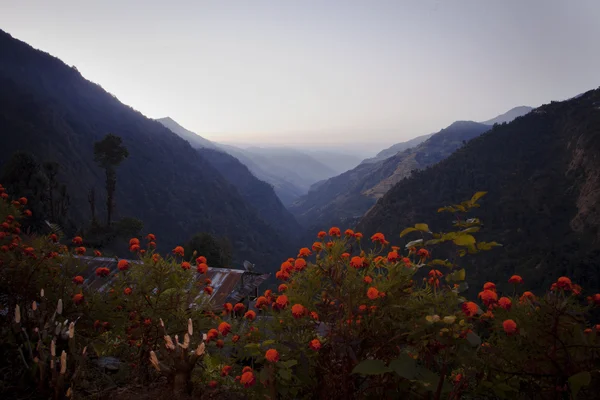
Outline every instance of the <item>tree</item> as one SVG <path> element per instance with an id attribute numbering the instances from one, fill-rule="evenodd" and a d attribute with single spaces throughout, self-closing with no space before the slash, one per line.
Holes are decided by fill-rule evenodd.
<path id="1" fill-rule="evenodd" d="M 99 166 L 104 169 L 106 174 L 107 205 L 107 226 L 110 226 L 115 205 L 114 200 L 114 195 L 116 188 L 116 167 L 129 156 L 127 148 L 122 145 L 122 139 L 118 136 L 111 134 L 107 134 L 104 139 L 94 144 L 94 159 Z"/>
<path id="2" fill-rule="evenodd" d="M 203 256 L 207 258 L 207 262 L 210 267 L 225 268 L 229 268 L 232 260 L 232 248 L 230 242 L 225 238 L 217 238 L 210 234 L 205 232 L 195 234 L 185 246 L 185 254 L 191 254 L 195 251 L 197 252 L 197 256 Z"/>

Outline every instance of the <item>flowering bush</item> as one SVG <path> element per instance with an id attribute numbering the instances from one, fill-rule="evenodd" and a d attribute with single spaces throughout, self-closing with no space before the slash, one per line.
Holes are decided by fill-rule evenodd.
<path id="1" fill-rule="evenodd" d="M 16 296 L 11 308 L 37 297 L 40 286 L 50 283 L 64 302 L 64 318 L 79 318 L 77 333 L 80 343 L 89 343 L 96 355 L 112 355 L 129 362 L 131 378 L 146 382 L 158 375 L 166 376 L 174 393 L 193 392 L 200 397 L 239 396 L 245 398 L 412 398 L 449 399 L 472 398 L 592 398 L 599 385 L 600 351 L 597 325 L 588 322 L 594 308 L 600 305 L 600 294 L 583 295 L 583 289 L 566 277 L 560 277 L 547 293 L 532 294 L 519 274 L 503 278 L 501 283 L 486 282 L 476 298 L 465 298 L 467 272 L 448 259 L 435 258 L 441 245 L 444 253 L 452 245 L 457 258 L 500 247 L 499 243 L 477 241 L 481 220 L 463 217 L 485 193 L 479 192 L 466 202 L 439 209 L 455 215 L 454 231 L 435 233 L 422 222 L 404 230 L 399 236 L 419 235 L 403 247 L 392 246 L 381 232 L 369 236 L 335 227 L 318 233 L 316 242 L 282 263 L 275 276 L 282 282 L 250 303 L 209 304 L 208 299 L 213 289 L 205 275 L 209 268 L 203 255 L 187 254 L 181 245 L 164 257 L 154 251 L 157 237 L 131 238 L 129 245 L 135 261 L 120 259 L 115 270 L 98 266 L 93 278 L 81 276 L 75 254 L 88 254 L 83 237 L 71 239 L 71 249 L 58 244 L 60 237 L 22 237 L 17 230 L 23 202 L 0 201 L 0 217 L 4 222 L 0 239 L 1 283 L 20 282 L 22 286 L 12 286 Z M 77 392 L 77 383 L 71 381 L 68 386 Z M 505 294 L 499 287 L 511 288 Z"/>

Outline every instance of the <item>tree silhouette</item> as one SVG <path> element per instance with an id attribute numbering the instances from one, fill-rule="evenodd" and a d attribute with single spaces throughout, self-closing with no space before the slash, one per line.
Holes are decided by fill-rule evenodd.
<path id="1" fill-rule="evenodd" d="M 129 156 L 127 148 L 122 145 L 122 139 L 118 136 L 111 134 L 107 134 L 103 140 L 94 143 L 94 159 L 99 166 L 104 169 L 106 174 L 107 205 L 107 226 L 111 225 L 112 216 L 114 209 L 114 195 L 116 187 L 116 167 Z"/>

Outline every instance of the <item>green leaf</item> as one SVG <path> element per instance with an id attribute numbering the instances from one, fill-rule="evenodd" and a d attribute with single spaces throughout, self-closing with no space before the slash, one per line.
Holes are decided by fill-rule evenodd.
<path id="1" fill-rule="evenodd" d="M 290 367 L 294 366 L 298 364 L 298 361 L 293 359 L 291 360 L 289 360 L 281 362 L 279 364 L 287 368 L 292 368 Z"/>
<path id="2" fill-rule="evenodd" d="M 414 232 L 419 230 L 415 228 L 410 227 L 405 229 L 400 233 L 400 237 L 402 237 L 409 233 Z"/>
<path id="3" fill-rule="evenodd" d="M 275 343 L 275 340 L 265 340 L 262 344 L 262 346 L 267 346 L 271 345 Z"/>
<path id="4" fill-rule="evenodd" d="M 582 387 L 588 386 L 591 382 L 591 375 L 589 371 L 584 371 L 571 376 L 568 378 L 569 386 L 570 386 L 573 399 L 576 399 L 578 393 Z"/>
<path id="5" fill-rule="evenodd" d="M 411 380 L 415 379 L 416 375 L 416 361 L 406 354 L 402 354 L 399 358 L 390 362 L 389 367 L 401 377 L 407 379 Z"/>
<path id="6" fill-rule="evenodd" d="M 365 360 L 355 366 L 352 372 L 353 374 L 355 373 L 365 375 L 378 375 L 393 371 L 390 368 L 386 367 L 383 361 L 379 360 Z"/>
<path id="7" fill-rule="evenodd" d="M 481 229 L 480 228 L 479 226 L 475 226 L 464 229 L 459 233 L 472 233 L 477 232 Z"/>
<path id="8" fill-rule="evenodd" d="M 288 369 L 281 369 L 278 371 L 278 375 L 283 379 L 286 380 L 290 380 L 292 376 L 291 371 Z"/>
<path id="9" fill-rule="evenodd" d="M 415 224 L 415 228 L 420 231 L 426 232 L 430 232 L 430 230 L 427 224 L 421 223 L 417 224 Z"/>
<path id="10" fill-rule="evenodd" d="M 249 343 L 251 344 L 247 344 L 243 347 L 247 348 L 252 349 L 257 349 L 261 346 L 257 343 Z"/>
<path id="11" fill-rule="evenodd" d="M 457 282 L 464 281 L 466 278 L 466 273 L 465 269 L 461 269 L 451 273 L 446 276 L 446 280 L 449 282 Z"/>
<path id="12" fill-rule="evenodd" d="M 459 283 L 458 287 L 456 291 L 458 292 L 456 293 L 461 293 L 469 289 L 468 283 L 463 281 L 464 282 Z"/>
<path id="13" fill-rule="evenodd" d="M 476 242 L 475 238 L 471 235 L 467 234 L 463 234 L 456 236 L 457 237 L 453 240 L 456 245 L 461 246 L 467 246 L 475 244 Z"/>
<path id="14" fill-rule="evenodd" d="M 468 341 L 471 346 L 476 347 L 480 345 L 481 343 L 481 339 L 479 336 L 472 332 L 468 332 L 466 336 L 466 340 Z"/>
<path id="15" fill-rule="evenodd" d="M 480 198 L 487 194 L 487 192 L 483 191 L 479 191 L 481 192 L 476 192 L 472 197 L 470 201 L 473 204 L 477 202 Z"/>

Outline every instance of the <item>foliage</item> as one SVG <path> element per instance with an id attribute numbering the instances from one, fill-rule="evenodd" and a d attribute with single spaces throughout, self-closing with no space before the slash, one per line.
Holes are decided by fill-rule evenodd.
<path id="1" fill-rule="evenodd" d="M 205 256 L 209 265 L 219 268 L 227 268 L 231 267 L 232 255 L 232 247 L 227 238 L 218 238 L 206 232 L 202 232 L 195 235 L 185 244 L 184 248 L 186 254 L 201 254 Z"/>
<path id="2" fill-rule="evenodd" d="M 208 301 L 212 282 L 201 276 L 207 271 L 206 257 L 188 253 L 181 245 L 164 257 L 155 251 L 156 237 L 150 233 L 145 239 L 131 238 L 128 245 L 136 260 L 119 259 L 117 271 L 101 267 L 78 276 L 81 263 L 73 254 L 86 254 L 83 238 L 73 237 L 71 250 L 57 242 L 57 237 L 29 238 L 15 233 L 27 199 L 0 201 L 0 215 L 8 225 L 2 225 L 0 282 L 15 290 L 10 310 L 26 310 L 32 299 L 39 299 L 38 288 L 47 284 L 64 305 L 62 317 L 75 323 L 78 355 L 85 345 L 91 357 L 115 356 L 129 365 L 124 371 L 130 379 L 145 385 L 162 375 L 167 377 L 173 397 L 191 393 L 197 397 L 239 396 L 252 399 L 277 398 L 409 398 L 413 399 L 592 398 L 600 386 L 600 327 L 588 320 L 600 302 L 600 293 L 583 297 L 583 289 L 566 277 L 560 277 L 543 297 L 524 290 L 523 278 L 516 275 L 508 279 L 509 292 L 487 281 L 475 302 L 465 296 L 467 271 L 451 260 L 431 257 L 437 247 L 452 246 L 459 261 L 471 254 L 497 250 L 498 243 L 480 241 L 482 220 L 461 215 L 478 210 L 484 192 L 478 192 L 466 201 L 439 209 L 458 214 L 451 232 L 433 232 L 429 224 L 419 223 L 401 232 L 409 240 L 403 248 L 391 246 L 381 232 L 366 240 L 361 233 L 335 228 L 320 233 L 311 248 L 301 248 L 296 256 L 285 261 L 276 275 L 283 282 L 276 291 L 268 290 L 251 304 L 215 304 Z M 23 337 L 12 321 L 23 324 L 13 311 L 1 334 L 16 360 L 34 348 L 30 337 Z M 87 363 L 80 361 L 74 363 L 61 390 L 70 390 L 73 397 L 91 395 Z M 18 335 L 7 336 L 7 327 Z M 39 373 L 31 376 L 40 385 Z"/>
<path id="3" fill-rule="evenodd" d="M 124 161 L 129 155 L 127 148 L 122 145 L 122 139 L 118 136 L 112 134 L 108 134 L 100 141 L 94 143 L 94 159 L 99 166 L 105 170 L 106 180 L 105 182 L 107 195 L 107 221 L 106 226 L 110 226 L 115 205 L 114 200 L 114 195 L 116 188 L 117 177 L 116 172 L 116 167 Z"/>

